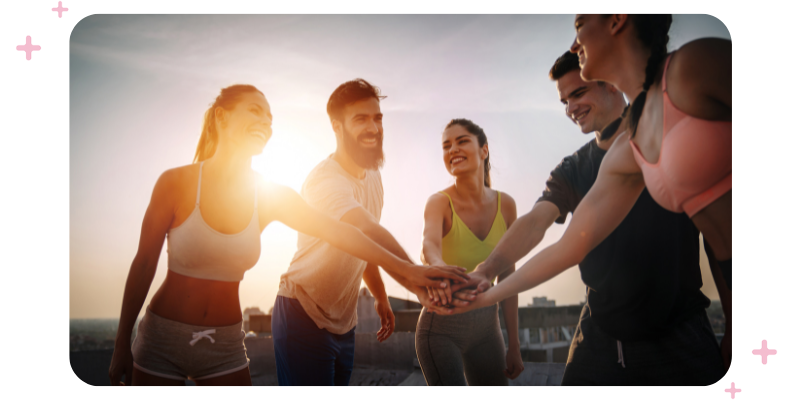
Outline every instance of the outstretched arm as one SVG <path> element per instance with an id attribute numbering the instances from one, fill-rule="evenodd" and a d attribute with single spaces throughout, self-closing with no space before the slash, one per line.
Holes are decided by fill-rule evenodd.
<path id="1" fill-rule="evenodd" d="M 475 287 L 481 292 L 487 290 L 494 279 L 509 270 L 513 272 L 513 265 L 527 254 L 540 243 L 547 230 L 560 215 L 559 208 L 549 201 L 540 201 L 534 205 L 531 211 L 516 220 L 486 260 L 477 267 L 470 275 L 470 282 L 453 286 L 453 290 L 457 291 L 464 287 Z"/>
<path id="2" fill-rule="evenodd" d="M 630 211 L 644 188 L 642 174 L 633 172 L 630 163 L 632 156 L 626 135 L 617 140 L 607 155 L 601 166 L 598 178 L 591 189 L 577 207 L 570 224 L 559 241 L 540 252 L 509 277 L 479 296 L 471 305 L 458 311 L 461 312 L 493 304 L 508 297 L 537 286 L 582 261 L 585 256 L 617 228 Z"/>
<path id="3" fill-rule="evenodd" d="M 452 279 L 458 281 L 464 281 L 466 276 L 462 268 L 453 267 L 427 268 L 415 265 L 394 255 L 368 238 L 363 232 L 349 224 L 334 220 L 323 213 L 311 207 L 293 190 L 276 184 L 270 201 L 273 201 L 275 219 L 300 232 L 326 241 L 335 247 L 369 263 L 379 265 L 389 272 L 404 276 L 412 285 L 421 286 L 432 286 L 441 284 L 441 279 Z"/>

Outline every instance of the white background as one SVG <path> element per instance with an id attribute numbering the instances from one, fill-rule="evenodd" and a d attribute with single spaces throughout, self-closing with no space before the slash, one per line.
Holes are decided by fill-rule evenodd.
<path id="1" fill-rule="evenodd" d="M 482 13 L 561 13 L 601 11 L 598 2 L 573 2 L 568 9 L 501 1 L 479 4 L 421 1 L 385 6 L 372 2 L 305 2 L 260 4 L 237 0 L 216 3 L 151 1 L 124 2 L 62 0 L 69 10 L 59 19 L 57 13 L 49 10 L 59 3 L 51 0 L 6 4 L 2 12 L 0 56 L 3 65 L 2 118 L 3 155 L 0 159 L 2 216 L 3 289 L 0 293 L 3 353 L 0 364 L 4 396 L 65 396 L 87 398 L 123 398 L 146 395 L 175 396 L 168 388 L 93 388 L 74 377 L 68 362 L 69 276 L 69 39 L 73 26 L 90 14 L 161 13 Z M 499 389 L 512 396 L 539 396 L 559 399 L 597 397 L 662 399 L 680 397 L 728 400 L 731 381 L 741 390 L 736 399 L 763 399 L 790 396 L 796 391 L 788 360 L 796 354 L 797 343 L 786 338 L 795 333 L 788 305 L 796 285 L 795 258 L 798 218 L 795 203 L 797 136 L 794 117 L 796 52 L 793 13 L 770 2 L 751 3 L 739 7 L 729 2 L 671 1 L 668 8 L 643 7 L 643 2 L 628 2 L 629 12 L 709 13 L 726 23 L 734 42 L 735 162 L 737 194 L 734 204 L 737 292 L 733 302 L 736 318 L 733 340 L 733 365 L 725 378 L 711 387 L 627 388 L 521 387 Z M 195 390 L 191 395 L 206 398 L 225 396 L 330 396 L 334 397 L 497 396 L 492 388 L 395 388 L 342 388 L 322 391 L 316 388 L 211 388 Z M 778 352 L 765 366 L 751 351 L 760 347 L 763 338 Z M 41 47 L 28 62 L 16 46 L 24 44 L 27 34 Z M 617 10 L 623 3 L 602 3 L 602 7 Z"/>

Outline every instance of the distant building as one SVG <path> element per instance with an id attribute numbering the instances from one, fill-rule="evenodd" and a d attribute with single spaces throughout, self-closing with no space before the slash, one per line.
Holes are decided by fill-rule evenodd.
<path id="1" fill-rule="evenodd" d="M 248 321 L 249 321 L 250 314 L 251 315 L 268 315 L 262 311 L 257 307 L 247 307 L 243 312 L 243 320 Z"/>
<path id="2" fill-rule="evenodd" d="M 532 307 L 556 307 L 555 300 L 548 300 L 546 296 L 542 297 L 533 297 L 533 302 Z"/>

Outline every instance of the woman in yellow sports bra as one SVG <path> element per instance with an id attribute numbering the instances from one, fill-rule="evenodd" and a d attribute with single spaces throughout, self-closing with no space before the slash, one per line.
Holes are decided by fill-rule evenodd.
<path id="1" fill-rule="evenodd" d="M 455 184 L 431 196 L 426 205 L 422 257 L 424 263 L 433 266 L 453 265 L 466 268 L 468 273 L 486 259 L 516 217 L 516 206 L 512 197 L 490 188 L 488 143 L 485 133 L 478 125 L 467 119 L 453 119 L 446 127 L 442 135 L 443 160 L 449 173 L 456 178 Z M 506 351 L 500 327 L 497 304 L 458 315 L 437 315 L 423 310 L 417 324 L 415 345 L 419 362 L 428 385 L 508 385 L 508 379 L 515 379 L 523 369 L 519 345 L 517 312 L 518 302 L 516 295 L 502 301 L 504 316 L 508 332 L 509 347 Z M 429 289 L 432 298 L 445 306 L 454 301 L 449 290 Z M 513 267 L 498 279 L 511 274 Z"/>
<path id="2" fill-rule="evenodd" d="M 251 167 L 252 157 L 262 152 L 272 134 L 272 117 L 270 106 L 262 92 L 250 85 L 234 85 L 223 89 L 206 113 L 194 163 L 168 170 L 157 181 L 143 221 L 138 250 L 130 268 L 123 298 L 119 325 L 109 375 L 112 385 L 118 385 L 124 373 L 128 385 L 183 385 L 186 379 L 194 380 L 198 385 L 251 385 L 249 363 L 245 352 L 241 307 L 239 301 L 239 284 L 247 270 L 255 265 L 261 254 L 261 233 L 270 222 L 279 221 L 298 231 L 321 239 L 354 256 L 396 272 L 414 285 L 423 286 L 440 284 L 436 278 L 461 279 L 458 267 L 430 268 L 416 266 L 389 253 L 351 225 L 335 220 L 310 206 L 293 189 L 265 183 Z M 131 346 L 132 329 L 150 288 L 165 239 L 168 243 L 168 272 L 165 280 L 153 297 L 138 327 L 136 339 Z"/>

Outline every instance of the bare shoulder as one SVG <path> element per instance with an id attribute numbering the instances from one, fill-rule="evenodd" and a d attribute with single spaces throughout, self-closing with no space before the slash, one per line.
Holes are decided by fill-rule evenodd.
<path id="1" fill-rule="evenodd" d="M 199 167 L 196 163 L 182 166 L 169 169 L 163 172 L 159 177 L 155 185 L 154 191 L 154 195 L 166 196 L 173 199 L 179 198 L 180 194 L 188 190 L 190 186 L 194 187 L 198 175 Z"/>
<path id="2" fill-rule="evenodd" d="M 444 194 L 440 192 L 436 192 L 429 197 L 426 203 L 425 210 L 428 211 L 439 211 L 449 208 L 449 201 L 448 197 Z"/>
<path id="3" fill-rule="evenodd" d="M 505 212 L 505 210 L 512 210 L 516 211 L 516 203 L 512 196 L 511 196 L 505 192 L 499 191 L 497 192 L 500 192 L 501 204 L 501 210 Z"/>
<path id="4" fill-rule="evenodd" d="M 600 169 L 601 173 L 623 175 L 641 174 L 641 170 L 636 161 L 633 155 L 633 150 L 630 143 L 631 139 L 629 132 L 624 131 L 615 139 L 602 161 Z"/>
<path id="5" fill-rule="evenodd" d="M 506 222 L 507 226 L 514 222 L 517 217 L 517 212 L 516 203 L 514 199 L 509 195 L 507 193 L 498 191 L 500 195 L 501 202 L 500 207 L 503 217 Z"/>
<path id="6" fill-rule="evenodd" d="M 706 38 L 689 42 L 673 53 L 667 72 L 667 91 L 672 102 L 680 110 L 690 115 L 700 118 L 714 120 L 730 119 L 730 103 L 732 80 L 732 50 L 731 41 L 723 39 L 711 38 Z"/>
<path id="7" fill-rule="evenodd" d="M 680 47 L 673 55 L 674 62 L 679 64 L 684 63 L 689 63 L 701 69 L 705 69 L 718 63 L 724 61 L 725 55 L 729 58 L 732 51 L 732 43 L 730 40 L 718 38 L 701 38 L 687 43 Z"/>

